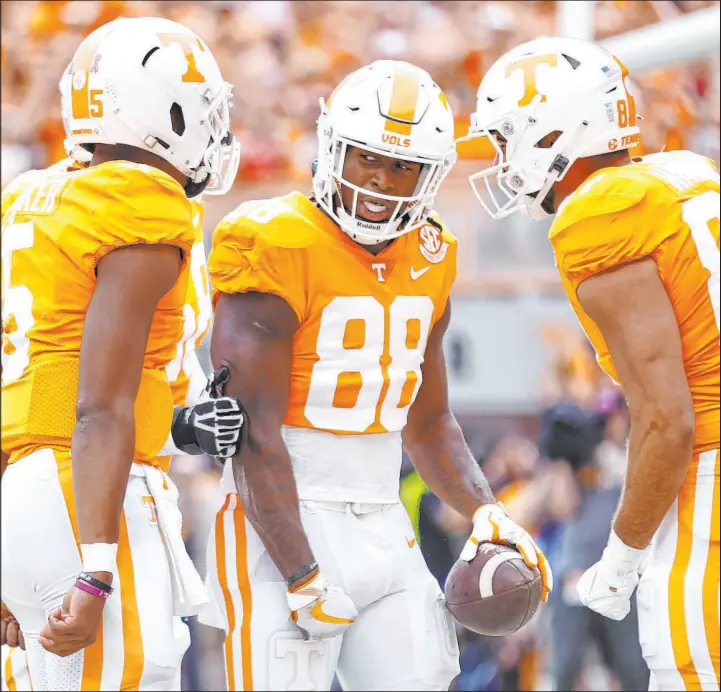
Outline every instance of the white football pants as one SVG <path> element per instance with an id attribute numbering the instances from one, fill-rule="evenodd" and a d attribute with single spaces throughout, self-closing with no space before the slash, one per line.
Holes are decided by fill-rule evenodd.
<path id="1" fill-rule="evenodd" d="M 211 599 L 217 605 L 216 620 L 209 614 L 199 616 L 202 622 L 226 629 L 225 657 L 229 690 L 329 690 L 336 672 L 344 691 L 363 690 L 446 690 L 459 671 L 459 653 L 453 621 L 446 609 L 439 585 L 429 572 L 416 541 L 410 520 L 402 504 L 352 503 L 301 500 L 301 518 L 320 568 L 331 583 L 343 587 L 360 611 L 356 623 L 342 636 L 319 642 L 305 642 L 291 620 L 286 599 L 286 584 L 245 516 L 237 493 L 228 493 L 218 513 L 208 544 L 208 583 Z"/>
<path id="2" fill-rule="evenodd" d="M 679 494 L 654 538 L 650 563 L 638 585 L 639 636 L 643 654 L 650 671 L 650 690 L 719 690 L 719 577 L 720 571 L 719 528 L 719 450 L 712 450 L 694 456 Z"/>
<path id="3" fill-rule="evenodd" d="M 2 647 L 2 668 L 0 678 L 1 682 L 0 689 L 4 692 L 28 692 L 32 689 L 30 682 L 25 651 L 17 647 L 10 647 L 4 644 Z"/>
<path id="4" fill-rule="evenodd" d="M 164 544 L 158 527 L 154 501 L 144 476 L 133 463 L 123 508 L 116 571 L 113 576 L 114 591 L 105 604 L 102 624 L 95 643 L 74 655 L 62 658 L 48 652 L 40 645 L 38 637 L 49 613 L 61 605 L 65 594 L 81 570 L 70 456 L 68 452 L 42 449 L 8 466 L 2 479 L 2 599 L 19 622 L 25 638 L 30 679 L 34 690 L 180 690 L 180 664 L 190 641 L 188 626 L 174 615 L 170 570 Z"/>

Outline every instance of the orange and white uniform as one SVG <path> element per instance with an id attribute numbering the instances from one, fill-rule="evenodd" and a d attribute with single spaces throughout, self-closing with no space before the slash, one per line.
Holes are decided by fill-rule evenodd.
<path id="1" fill-rule="evenodd" d="M 279 198 L 246 203 L 225 218 L 216 229 L 208 267 L 215 293 L 263 292 L 278 295 L 295 311 L 299 323 L 292 349 L 290 400 L 282 432 L 293 463 L 304 527 L 323 573 L 351 597 L 360 613 L 356 623 L 340 638 L 305 643 L 291 621 L 285 596 L 286 585 L 251 524 L 245 519 L 228 462 L 221 482 L 224 496 L 209 542 L 208 561 L 210 596 L 219 607 L 218 620 L 200 615 L 203 621 L 226 629 L 225 653 L 229 690 L 329 689 L 336 669 L 343 689 L 447 689 L 458 670 L 458 652 L 453 627 L 442 605 L 442 595 L 415 544 L 412 524 L 398 497 L 402 450 L 401 433 L 421 382 L 421 366 L 429 333 L 444 311 L 456 273 L 456 241 L 437 219 L 400 237 L 375 256 L 355 243 L 308 198 L 297 192 Z"/>
<path id="2" fill-rule="evenodd" d="M 0 677 L 0 689 L 3 692 L 29 692 L 32 688 L 30 684 L 30 680 L 27 662 L 26 652 L 18 647 L 10 647 L 3 644 L 1 657 L 2 665 L 2 674 Z"/>
<path id="3" fill-rule="evenodd" d="M 3 692 L 16 690 L 22 691 L 31 689 L 26 654 L 22 649 L 2 645 L 2 665 L 0 669 L 0 688 Z M 48 169 L 40 170 L 30 170 L 18 176 L 7 185 L 2 191 L 0 218 L 4 217 L 6 212 L 25 189 L 35 182 L 40 178 L 45 178 L 51 171 L 66 170 L 64 171 L 75 170 L 81 167 L 73 159 L 66 159 Z"/>
<path id="4" fill-rule="evenodd" d="M 691 152 L 682 151 L 649 155 L 626 166 L 604 169 L 594 174 L 562 204 L 549 234 L 567 295 L 597 353 L 600 365 L 612 378 L 619 380 L 608 348 L 598 328 L 584 312 L 575 293 L 583 280 L 610 268 L 652 256 L 676 314 L 683 348 L 684 363 L 695 411 L 694 455 L 678 496 L 652 542 L 651 562 L 638 586 L 639 631 L 643 652 L 651 673 L 652 690 L 719 690 L 719 423 L 719 177 L 712 162 Z"/>
<path id="5" fill-rule="evenodd" d="M 183 307 L 188 289 L 190 256 L 194 240 L 191 205 L 180 185 L 164 172 L 145 165 L 116 161 L 74 171 L 60 165 L 37 173 L 2 217 L 3 297 L 2 448 L 11 458 L 2 480 L 2 598 L 17 618 L 25 635 L 29 670 L 34 689 L 179 689 L 180 663 L 189 643 L 188 629 L 177 614 L 177 581 L 166 553 L 181 549 L 180 520 L 162 520 L 177 513 L 177 490 L 160 467 L 158 455 L 169 434 L 174 400 L 166 372 L 183 332 Z M 113 594 L 105 605 L 102 624 L 95 644 L 63 659 L 47 653 L 38 643 L 38 633 L 81 569 L 69 447 L 74 427 L 81 339 L 86 312 L 95 287 L 97 262 L 114 249 L 139 244 L 166 244 L 176 246 L 185 258 L 177 283 L 159 302 L 151 328 L 135 407 L 136 445 L 123 509 Z"/>

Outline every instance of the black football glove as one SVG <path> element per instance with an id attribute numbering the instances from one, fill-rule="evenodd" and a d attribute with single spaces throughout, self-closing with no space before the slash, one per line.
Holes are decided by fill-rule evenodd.
<path id="1" fill-rule="evenodd" d="M 176 407 L 172 424 L 172 436 L 174 445 L 183 453 L 193 455 L 204 454 L 225 459 L 234 456 L 239 448 L 240 434 L 244 421 L 244 417 L 237 399 L 233 397 L 223 397 L 203 402 L 192 407 Z"/>
<path id="2" fill-rule="evenodd" d="M 172 425 L 172 439 L 177 448 L 184 453 L 192 455 L 205 454 L 223 459 L 231 458 L 239 451 L 242 427 L 245 421 L 244 410 L 237 398 L 223 395 L 224 387 L 229 378 L 229 369 L 223 365 L 209 380 L 206 391 L 211 398 L 192 407 L 175 407 Z"/>

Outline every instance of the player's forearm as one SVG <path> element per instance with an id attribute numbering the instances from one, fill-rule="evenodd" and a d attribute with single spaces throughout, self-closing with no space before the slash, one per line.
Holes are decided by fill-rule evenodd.
<path id="1" fill-rule="evenodd" d="M 72 439 L 72 472 L 80 544 L 105 543 L 117 543 L 119 537 L 120 517 L 134 453 L 135 439 L 135 429 L 132 405 L 117 410 L 79 409 L 77 422 Z"/>
<path id="2" fill-rule="evenodd" d="M 7 467 L 9 460 L 9 454 L 3 451 L 0 454 L 0 477 L 3 475 Z"/>
<path id="3" fill-rule="evenodd" d="M 614 523 L 614 531 L 628 547 L 643 549 L 648 545 L 678 493 L 688 468 L 692 454 L 694 433 L 693 412 L 675 412 L 671 415 L 655 409 L 650 411 L 642 410 L 632 418 L 629 446 L 629 458 L 623 495 Z"/>
<path id="4" fill-rule="evenodd" d="M 420 429 L 414 430 L 406 428 L 403 437 L 404 446 L 418 472 L 433 493 L 465 517 L 472 518 L 474 511 L 482 504 L 494 503 L 495 499 L 484 475 L 468 448 L 459 425 L 449 411 Z"/>
<path id="5" fill-rule="evenodd" d="M 314 557 L 300 518 L 298 493 L 289 453 L 280 435 L 272 439 L 254 440 L 251 432 L 239 455 L 233 459 L 233 471 L 237 489 L 242 500 L 246 514 L 276 566 L 286 580 L 306 566 L 314 562 Z"/>

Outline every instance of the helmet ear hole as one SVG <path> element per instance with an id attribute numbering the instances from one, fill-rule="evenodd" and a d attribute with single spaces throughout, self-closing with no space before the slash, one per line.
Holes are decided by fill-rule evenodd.
<path id="1" fill-rule="evenodd" d="M 182 108 L 178 103 L 173 103 L 170 109 L 171 124 L 173 132 L 179 136 L 184 134 L 186 127 L 184 118 Z"/>
<path id="2" fill-rule="evenodd" d="M 563 133 L 561 130 L 556 130 L 549 133 L 539 140 L 534 146 L 535 148 L 544 149 L 548 149 L 552 147 Z"/>

